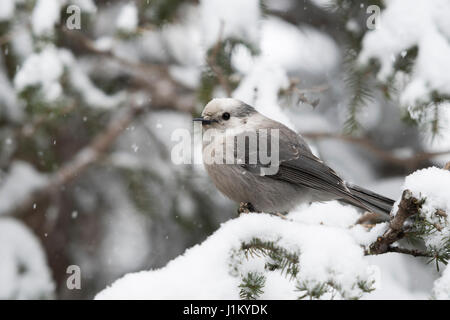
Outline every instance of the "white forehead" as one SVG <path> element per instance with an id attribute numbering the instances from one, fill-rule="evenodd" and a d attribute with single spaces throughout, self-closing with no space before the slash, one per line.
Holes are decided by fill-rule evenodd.
<path id="1" fill-rule="evenodd" d="M 239 100 L 231 98 L 216 98 L 212 100 L 205 106 L 205 107 L 202 113 L 204 115 L 208 114 L 211 115 L 215 114 L 219 112 L 227 111 L 231 111 L 243 105 L 243 102 Z"/>

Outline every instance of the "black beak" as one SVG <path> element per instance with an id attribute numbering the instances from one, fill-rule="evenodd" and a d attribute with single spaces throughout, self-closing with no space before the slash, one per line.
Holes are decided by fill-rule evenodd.
<path id="1" fill-rule="evenodd" d="M 201 121 L 203 125 L 204 124 L 211 124 L 213 122 L 218 122 L 215 120 L 211 120 L 205 119 L 202 117 L 198 117 L 200 118 L 194 118 L 193 121 Z"/>

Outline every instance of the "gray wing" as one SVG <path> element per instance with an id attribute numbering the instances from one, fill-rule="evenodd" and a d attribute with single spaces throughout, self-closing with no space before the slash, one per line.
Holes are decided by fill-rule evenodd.
<path id="1" fill-rule="evenodd" d="M 272 176 L 272 178 L 285 181 L 317 190 L 330 193 L 343 198 L 352 197 L 352 195 L 346 186 L 344 181 L 337 175 L 335 171 L 326 165 L 314 155 L 302 152 L 298 158 L 281 162 L 280 164 L 278 173 Z"/>
<path id="2" fill-rule="evenodd" d="M 278 123 L 275 127 L 272 120 L 271 128 L 279 128 L 279 165 L 278 172 L 273 175 L 266 175 L 270 178 L 280 180 L 300 186 L 331 194 L 339 198 L 345 199 L 350 202 L 358 206 L 368 209 L 365 205 L 360 202 L 351 192 L 347 187 L 344 181 L 338 176 L 334 170 L 329 167 L 321 160 L 312 154 L 309 147 L 302 137 L 283 125 Z M 269 166 L 258 161 L 256 164 L 249 164 L 247 155 L 258 151 L 246 149 L 246 154 L 245 163 L 241 165 L 244 169 L 254 174 L 260 174 L 262 167 Z M 266 139 L 270 142 L 270 138 Z"/>

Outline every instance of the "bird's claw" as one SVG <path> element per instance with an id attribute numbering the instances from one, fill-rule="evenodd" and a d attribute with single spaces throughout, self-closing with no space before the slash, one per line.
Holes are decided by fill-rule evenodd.
<path id="1" fill-rule="evenodd" d="M 241 202 L 239 207 L 238 210 L 238 216 L 242 214 L 246 214 L 252 212 L 258 212 L 253 206 L 250 202 Z"/>

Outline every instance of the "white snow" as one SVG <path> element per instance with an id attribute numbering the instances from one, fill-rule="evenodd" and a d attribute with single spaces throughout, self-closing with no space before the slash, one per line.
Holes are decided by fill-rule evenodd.
<path id="1" fill-rule="evenodd" d="M 323 7 L 327 6 L 333 3 L 333 1 L 331 0 L 312 0 L 312 1 L 316 6 Z"/>
<path id="2" fill-rule="evenodd" d="M 207 47 L 206 49 L 203 45 L 203 33 L 201 21 L 199 17 L 201 10 L 198 6 L 188 5 L 184 5 L 183 10 L 184 14 L 182 19 L 178 22 L 163 27 L 161 33 L 161 38 L 166 49 L 171 57 L 177 61 L 181 65 L 199 69 L 198 68 L 204 64 Z"/>
<path id="3" fill-rule="evenodd" d="M 57 0 L 38 0 L 33 10 L 31 18 L 32 29 L 35 34 L 39 36 L 53 34 L 55 24 L 59 21 L 60 17 L 60 11 L 62 6 L 65 1 Z"/>
<path id="4" fill-rule="evenodd" d="M 289 214 L 289 218 L 302 223 L 307 224 L 319 225 L 321 224 L 334 227 L 345 228 L 351 227 L 360 216 L 360 213 L 352 206 L 343 205 L 336 201 L 328 201 L 330 202 L 306 204 L 301 205 Z"/>
<path id="5" fill-rule="evenodd" d="M 44 175 L 38 172 L 28 163 L 21 161 L 15 161 L 11 166 L 10 171 L 4 179 L 0 180 L 0 215 L 13 208 L 16 204 L 20 203 L 30 195 L 30 193 L 40 187 L 44 186 L 47 182 L 47 177 Z"/>
<path id="6" fill-rule="evenodd" d="M 0 3 L 0 21 L 4 21 L 9 20 L 13 17 L 15 9 L 15 0 L 2 0 Z"/>
<path id="7" fill-rule="evenodd" d="M 223 39 L 230 37 L 237 37 L 253 43 L 257 43 L 259 39 L 259 24 L 261 15 L 260 8 L 260 0 L 200 0 L 200 8 L 203 34 L 204 44 L 206 48 L 210 48 L 218 41 L 220 34 Z"/>
<path id="8" fill-rule="evenodd" d="M 370 256 L 365 257 L 369 263 L 374 264 L 380 268 L 380 277 L 379 284 L 376 290 L 362 298 L 365 300 L 418 300 L 416 299 L 425 300 L 430 298 L 430 292 L 434 278 L 435 266 L 431 264 L 426 264 L 420 259 L 411 256 L 394 253 L 387 253 L 382 255 Z"/>
<path id="9" fill-rule="evenodd" d="M 53 296 L 54 286 L 43 250 L 36 236 L 31 233 L 26 226 L 14 219 L 10 218 L 0 218 L 0 299 L 37 299 L 50 298 Z M 0 199 L 5 199 L 1 195 Z"/>
<path id="10" fill-rule="evenodd" d="M 448 266 L 447 266 L 441 277 L 434 282 L 432 297 L 436 299 L 443 300 L 450 300 L 450 267 Z"/>
<path id="11" fill-rule="evenodd" d="M 450 11 L 450 2 L 446 0 L 435 0 L 431 6 L 428 0 L 413 0 L 409 1 L 399 0 L 386 1 L 386 9 L 382 11 L 380 19 L 382 27 L 367 33 L 363 40 L 363 48 L 359 57 L 360 62 L 367 63 L 370 58 L 377 58 L 381 64 L 381 69 L 378 75 L 380 80 L 384 81 L 393 73 L 394 59 L 404 51 L 414 46 L 418 46 L 418 55 L 414 65 L 411 77 L 400 94 L 401 103 L 406 106 L 429 101 L 431 92 L 435 90 L 444 94 L 450 94 L 450 73 L 442 70 L 450 70 L 450 44 L 448 40 L 450 31 L 448 15 Z"/>
<path id="12" fill-rule="evenodd" d="M 121 7 L 120 12 L 117 18 L 116 23 L 116 28 L 121 31 L 130 33 L 135 31 L 138 25 L 138 12 L 136 6 L 134 2 L 129 2 Z"/>
<path id="13" fill-rule="evenodd" d="M 251 214 L 229 221 L 202 243 L 193 247 L 160 269 L 126 275 L 98 294 L 97 299 L 161 299 L 165 298 L 208 299 L 239 298 L 239 284 L 246 273 L 253 271 L 264 275 L 267 281 L 261 299 L 294 299 L 302 294 L 295 289 L 296 284 L 278 271 L 265 270 L 266 257 L 253 257 L 248 260 L 236 253 L 242 242 L 255 238 L 274 241 L 278 245 L 300 255 L 300 272 L 297 279 L 310 288 L 319 283 L 332 281 L 341 286 L 343 298 L 360 296 L 364 299 L 397 299 L 424 298 L 450 299 L 450 272 L 448 267 L 437 281 L 434 266 L 425 265 L 423 259 L 397 254 L 363 257 L 363 250 L 387 229 L 387 223 L 381 223 L 370 229 L 354 223 L 361 215 L 355 208 L 333 201 L 300 206 L 287 215 L 288 220 L 262 214 Z M 245 45 L 237 45 L 232 53 L 233 79 L 240 81 L 232 96 L 253 105 L 262 113 L 297 130 L 334 132 L 338 125 L 318 111 L 286 110 L 279 98 L 280 92 L 288 88 L 290 77 L 298 77 L 306 85 L 318 80 L 330 82 L 331 99 L 326 93 L 320 103 L 339 106 L 341 99 L 339 79 L 328 79 L 340 64 L 339 48 L 330 36 L 316 28 L 292 24 L 270 15 L 263 15 L 260 0 L 201 0 L 196 4 L 182 4 L 174 22 L 142 32 L 142 37 L 124 39 L 115 32 L 134 33 L 138 27 L 139 8 L 133 0 L 99 8 L 101 12 L 93 20 L 92 34 L 97 49 L 108 51 L 127 61 L 167 65 L 171 77 L 194 90 L 198 87 L 207 52 L 219 39 L 234 38 L 244 40 L 260 51 L 254 57 Z M 1 0 L 0 5 L 0 21 L 12 21 L 12 46 L 7 49 L 17 57 L 19 66 L 12 86 L 4 69 L 0 68 L 0 109 L 10 118 L 19 122 L 24 108 L 17 95 L 27 88 L 37 87 L 48 102 L 65 98 L 62 79 L 90 106 L 105 109 L 115 108 L 127 98 L 121 91 L 108 95 L 96 86 L 90 75 L 100 72 L 110 79 L 120 72 L 119 67 L 83 56 L 74 56 L 69 50 L 50 45 L 56 26 L 63 23 L 60 14 L 66 4 L 80 5 L 83 14 L 98 11 L 92 0 L 36 0 L 29 19 L 15 0 Z M 424 118 L 413 109 L 416 103 L 428 101 L 433 90 L 450 95 L 450 49 L 450 4 L 448 0 L 435 0 L 432 7 L 427 0 L 389 0 L 381 18 L 381 28 L 366 33 L 359 61 L 366 64 L 373 57 L 381 62 L 380 80 L 384 81 L 393 75 L 396 56 L 405 57 L 407 49 L 418 45 L 419 53 L 411 75 L 400 72 L 394 75 L 402 107 L 413 116 Z M 103 267 L 102 276 L 109 279 L 121 276 L 124 270 L 135 270 L 159 260 L 153 257 L 162 244 L 148 242 L 155 238 L 148 234 L 147 220 L 137 213 L 125 191 L 109 173 L 99 184 L 111 181 L 111 188 L 98 187 L 110 204 L 113 219 L 105 217 L 101 222 L 106 234 L 98 249 L 99 263 L 82 250 L 74 250 L 87 277 Z M 439 223 L 443 230 L 424 239 L 428 247 L 441 245 L 444 238 L 450 234 L 449 217 L 436 217 L 436 208 L 450 213 L 448 192 L 450 185 L 449 173 L 437 168 L 422 170 L 408 176 L 402 188 L 403 177 L 380 183 L 370 162 L 364 161 L 345 143 L 333 141 L 317 142 L 317 151 L 346 178 L 382 194 L 398 198 L 403 188 L 411 189 L 416 197 L 426 199 L 420 215 L 432 223 Z M 193 171 L 175 165 L 163 157 L 148 134 L 161 143 L 162 150 L 169 149 L 175 144 L 167 138 L 176 128 L 192 129 L 190 115 L 170 112 L 152 112 L 140 125 L 132 126 L 119 138 L 118 147 L 105 162 L 115 167 L 152 172 L 156 167 L 161 177 L 192 175 L 203 194 L 213 192 L 213 203 L 230 203 L 206 182 L 206 171 L 200 166 L 194 166 Z M 0 218 L 0 299 L 51 297 L 53 286 L 44 255 L 38 241 L 25 226 L 12 219 Z M 0 177 L 0 215 L 8 211 L 33 191 L 49 181 L 27 163 L 16 161 Z M 176 207 L 179 216 L 197 218 L 198 204 L 187 190 L 180 190 L 179 181 L 173 178 L 162 181 L 151 194 L 173 200 L 161 205 L 161 214 L 167 214 Z M 440 107 L 441 133 L 433 140 L 423 137 L 424 151 L 442 151 L 450 148 L 450 105 L 443 103 Z M 376 130 L 385 115 L 378 103 L 373 102 L 359 120 L 367 128 Z M 95 210 L 96 194 L 77 189 L 74 194 L 81 207 Z M 7 127 L 0 131 L 6 150 L 13 150 L 18 143 Z M 375 292 L 363 295 L 355 283 L 360 280 L 374 281 Z M 268 3 L 275 10 L 289 10 L 292 0 Z M 344 27 L 355 33 L 361 32 L 355 20 L 349 20 Z M 312 0 L 316 6 L 327 6 L 331 0 Z M 219 85 L 213 95 L 218 97 L 225 94 Z M 403 155 L 413 149 L 399 148 L 394 151 Z M 164 248 L 183 248 L 180 241 Z M 450 156 L 433 159 L 442 165 Z M 195 153 L 201 155 L 201 145 L 196 145 Z"/>
<path id="14" fill-rule="evenodd" d="M 106 36 L 98 38 L 94 41 L 94 45 L 97 50 L 105 51 L 109 51 L 113 49 L 115 43 L 115 39 L 112 37 Z"/>
<path id="15" fill-rule="evenodd" d="M 79 63 L 68 50 L 56 48 L 52 45 L 47 45 L 41 52 L 31 54 L 25 61 L 14 78 L 14 84 L 17 91 L 19 92 L 29 87 L 36 86 L 40 87 L 42 94 L 47 101 L 53 101 L 61 97 L 63 92 L 60 80 L 64 72 L 68 72 L 70 83 L 81 95 L 87 104 L 91 106 L 105 109 L 114 107 L 123 101 L 124 96 L 120 91 L 113 95 L 108 95 L 94 85 Z"/>
<path id="16" fill-rule="evenodd" d="M 450 185 L 450 171 L 434 167 L 419 170 L 406 177 L 403 189 L 409 189 L 417 199 L 424 199 L 420 212 L 420 216 L 433 225 L 439 225 L 443 230 L 439 232 L 435 232 L 425 236 L 425 243 L 428 248 L 441 248 L 445 240 L 450 237 L 450 199 L 449 195 Z M 436 214 L 437 210 L 443 210 L 447 216 L 443 216 Z"/>
<path id="17" fill-rule="evenodd" d="M 93 14 L 97 12 L 97 7 L 94 2 L 93 0 L 71 0 L 70 3 L 71 4 L 76 5 L 80 8 L 83 13 L 86 13 Z"/>
<path id="18" fill-rule="evenodd" d="M 87 74 L 83 72 L 81 68 L 73 60 L 73 65 L 70 70 L 69 76 L 70 76 L 71 83 L 78 92 L 82 95 L 85 102 L 90 106 L 105 109 L 110 109 L 115 107 L 123 101 L 125 97 L 122 92 L 118 92 L 112 95 L 108 95 L 94 85 Z"/>
<path id="19" fill-rule="evenodd" d="M 299 254 L 300 270 L 297 279 L 310 288 L 327 281 L 332 281 L 341 287 L 344 297 L 358 296 L 362 293 L 356 284 L 358 280 L 371 282 L 376 281 L 377 274 L 376 267 L 369 265 L 364 259 L 363 250 L 343 228 L 315 225 L 307 225 L 263 214 L 249 214 L 227 222 L 204 242 L 193 247 L 161 269 L 128 274 L 97 295 L 97 299 L 238 299 L 240 278 L 250 271 L 267 274 L 267 281 L 262 298 L 292 299 L 301 294 L 295 291 L 295 281 L 286 281 L 285 276 L 277 272 L 271 272 L 264 269 L 264 259 L 256 257 L 248 260 L 236 253 L 242 242 L 247 242 L 256 237 L 262 240 L 271 241 L 288 250 Z M 339 210 L 346 211 L 347 207 L 340 206 Z M 331 298 L 329 294 L 323 297 Z"/>
<path id="20" fill-rule="evenodd" d="M 296 289 L 296 284 L 300 283 L 311 289 L 321 283 L 328 282 L 336 283 L 341 289 L 341 294 L 337 294 L 337 298 L 359 297 L 365 299 L 426 299 L 430 297 L 431 285 L 434 277 L 432 267 L 423 265 L 419 259 L 399 254 L 386 254 L 378 256 L 363 256 L 363 248 L 374 242 L 387 229 L 387 223 L 381 223 L 370 229 L 355 223 L 360 215 L 355 208 L 332 201 L 324 203 L 314 203 L 310 205 L 301 205 L 286 216 L 286 220 L 264 214 L 248 214 L 222 224 L 219 230 L 201 244 L 195 246 L 160 269 L 129 274 L 118 280 L 97 295 L 97 299 L 237 299 L 239 295 L 239 285 L 242 278 L 249 272 L 254 272 L 265 276 L 266 280 L 261 299 L 294 299 L 301 295 Z M 433 235 L 425 239 L 427 246 L 438 246 L 443 237 L 449 235 L 448 218 L 436 220 L 436 208 L 450 212 L 450 201 L 448 194 L 450 183 L 450 171 L 435 168 L 428 168 L 416 172 L 406 178 L 403 188 L 410 189 L 416 197 L 426 199 L 421 211 L 422 216 L 431 222 L 439 222 L 443 228 L 441 235 Z M 290 281 L 278 271 L 268 271 L 265 267 L 266 260 L 263 256 L 246 258 L 239 249 L 242 242 L 248 242 L 254 238 L 274 242 L 279 246 L 299 255 L 300 271 L 295 281 Z M 447 298 L 449 293 L 448 271 L 445 271 L 442 277 L 435 281 L 432 293 L 435 298 Z M 366 281 L 372 284 L 375 289 L 372 293 L 362 293 L 355 284 L 359 281 Z M 329 292 L 320 298 L 329 299 L 333 294 Z M 404 268 L 408 268 L 408 272 L 404 273 Z"/>
<path id="21" fill-rule="evenodd" d="M 250 70 L 241 81 L 239 85 L 233 93 L 233 97 L 253 106 L 261 113 L 294 129 L 294 127 L 287 115 L 283 113 L 279 104 L 278 97 L 279 91 L 283 89 L 287 89 L 289 85 L 289 80 L 284 69 L 277 65 L 269 62 L 262 57 L 256 57 Z"/>
<path id="22" fill-rule="evenodd" d="M 148 234 L 147 226 L 150 222 L 139 212 L 135 208 L 130 200 L 126 196 L 127 190 L 122 186 L 116 184 L 109 187 L 106 197 L 111 205 L 111 209 L 108 215 L 103 221 L 105 234 L 98 252 L 104 264 L 104 276 L 109 276 L 109 278 L 116 278 L 122 275 L 121 270 L 134 270 L 145 264 L 148 260 L 148 254 L 151 238 Z"/>
<path id="23" fill-rule="evenodd" d="M 27 58 L 27 57 L 33 53 L 33 42 L 32 33 L 26 26 L 16 25 L 14 31 L 14 35 L 11 39 L 12 48 L 17 55 L 21 62 Z"/>
<path id="24" fill-rule="evenodd" d="M 297 27 L 278 18 L 270 18 L 263 20 L 261 26 L 261 45 L 260 43 L 261 55 L 271 62 L 278 64 L 287 71 L 290 72 L 299 70 L 306 71 L 316 74 L 323 74 L 335 68 L 339 58 L 338 48 L 332 38 L 325 34 L 315 29 L 308 27 Z"/>
<path id="25" fill-rule="evenodd" d="M 423 132 L 421 136 L 421 140 L 423 148 L 427 152 L 445 152 L 450 151 L 450 102 L 440 104 L 438 108 L 439 112 L 439 130 L 437 135 L 431 138 L 429 132 Z M 445 165 L 448 162 L 450 162 L 450 152 L 433 158 L 432 161 L 441 166 Z"/>
<path id="26" fill-rule="evenodd" d="M 1 91 L 0 100 L 0 105 L 4 106 L 6 111 L 6 115 L 11 119 L 17 120 L 22 118 L 24 114 L 23 112 L 24 106 L 20 103 L 13 86 L 6 75 L 6 71 L 3 65 L 3 59 L 0 58 L 0 93 Z M 2 109 L 0 106 L 0 110 Z"/>
<path id="27" fill-rule="evenodd" d="M 87 13 L 91 14 L 96 12 L 97 9 L 95 5 L 92 0 L 74 0 L 69 2 L 69 4 L 67 0 L 37 0 L 32 12 L 31 19 L 31 23 L 32 29 L 34 34 L 38 36 L 50 36 L 54 34 L 54 28 L 56 24 L 60 21 L 60 16 L 61 10 L 65 4 L 75 5 L 79 7 L 83 13 Z M 3 0 L 1 2 L 5 2 L 5 0 Z M 7 0 L 7 2 L 12 0 Z"/>
<path id="28" fill-rule="evenodd" d="M 32 86 L 42 86 L 42 91 L 46 99 L 50 101 L 54 100 L 60 96 L 62 92 L 62 88 L 59 79 L 62 75 L 64 71 L 64 65 L 67 64 L 68 55 L 65 51 L 58 49 L 51 45 L 40 52 L 31 54 L 24 63 L 14 78 L 14 84 L 17 90 L 21 91 L 27 87 Z"/>

